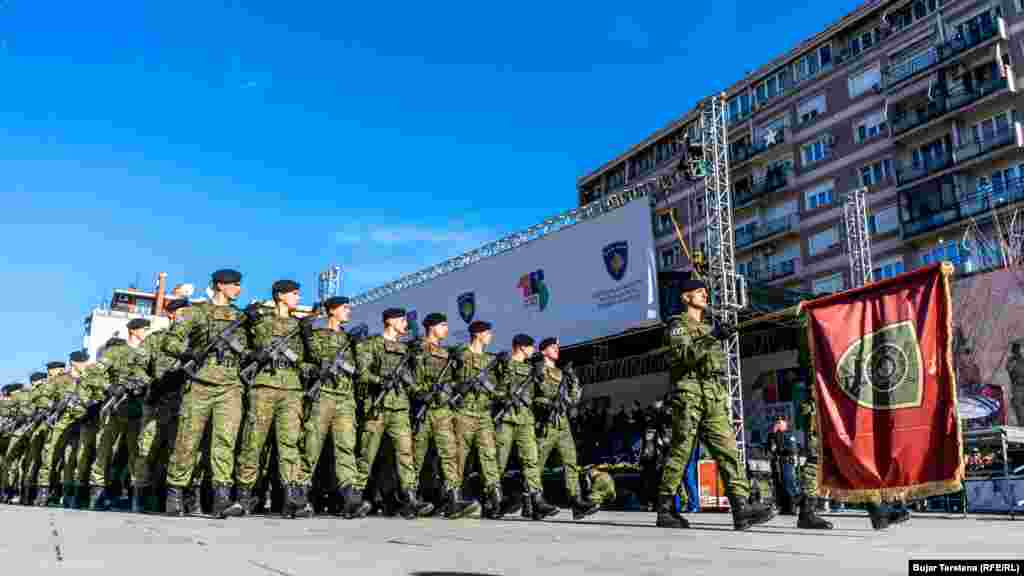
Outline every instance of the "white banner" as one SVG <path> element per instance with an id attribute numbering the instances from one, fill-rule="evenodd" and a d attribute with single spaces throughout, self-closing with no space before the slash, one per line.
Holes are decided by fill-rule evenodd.
<path id="1" fill-rule="evenodd" d="M 406 308 L 410 322 L 410 336 L 419 337 L 422 332 L 422 320 L 428 313 L 441 312 L 447 315 L 450 327 L 449 344 L 468 342 L 468 324 L 476 319 L 493 323 L 494 337 L 492 350 L 509 349 L 514 334 L 526 333 L 538 340 L 551 336 L 557 337 L 564 346 L 614 334 L 659 321 L 659 300 L 650 207 L 646 198 L 640 198 L 610 212 L 553 233 L 517 248 L 483 260 L 423 284 L 414 286 L 352 309 L 352 327 L 366 322 L 371 333 L 380 333 L 382 324 L 381 313 L 389 307 Z"/>

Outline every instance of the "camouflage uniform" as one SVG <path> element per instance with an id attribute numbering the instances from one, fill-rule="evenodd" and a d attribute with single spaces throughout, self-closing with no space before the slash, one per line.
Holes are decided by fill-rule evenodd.
<path id="1" fill-rule="evenodd" d="M 28 431 L 23 425 L 11 431 L 8 440 L 6 452 L 3 459 L 4 476 L 0 479 L 12 496 L 18 493 L 22 477 L 23 459 L 27 449 L 27 444 L 29 437 Z M 11 393 L 9 400 L 10 404 L 9 413 L 13 416 L 23 418 L 32 417 L 33 411 L 30 401 L 30 390 L 22 389 Z"/>
<path id="2" fill-rule="evenodd" d="M 557 450 L 564 468 L 564 477 L 567 493 L 570 499 L 576 499 L 579 495 L 579 470 L 575 442 L 570 429 L 570 418 L 564 413 L 558 423 L 540 421 L 541 433 L 538 439 L 539 445 L 539 467 L 543 467 L 553 451 Z M 555 410 L 559 401 L 559 393 L 563 378 L 562 371 L 555 366 L 544 366 L 543 378 L 537 382 L 534 404 L 536 410 L 543 414 Z M 582 391 L 570 386 L 568 392 L 569 400 L 574 403 L 578 400 Z"/>
<path id="3" fill-rule="evenodd" d="M 212 356 L 198 369 L 197 378 L 188 380 L 182 400 L 174 448 L 168 465 L 167 482 L 169 488 L 179 491 L 189 485 L 195 469 L 199 448 L 207 425 L 211 425 L 210 456 L 214 488 L 226 489 L 232 484 L 235 459 L 235 447 L 242 415 L 242 387 L 238 374 L 240 359 L 232 352 L 227 352 L 222 357 Z M 178 311 L 175 321 L 164 340 L 163 352 L 180 359 L 189 347 L 197 350 L 203 348 L 229 325 L 238 319 L 242 312 L 232 304 L 217 305 L 212 302 L 201 302 Z M 232 334 L 242 349 L 246 349 L 246 336 L 240 328 Z"/>
<path id="4" fill-rule="evenodd" d="M 100 427 L 98 416 L 93 415 L 80 421 L 77 448 L 75 458 L 76 462 L 75 487 L 89 486 L 92 466 L 91 460 L 95 457 L 97 438 Z M 93 405 L 102 403 L 110 384 L 107 361 L 104 357 L 84 369 L 79 380 L 79 395 L 85 405 Z"/>
<path id="5" fill-rule="evenodd" d="M 43 466 L 42 462 L 43 450 L 50 437 L 50 427 L 44 420 L 33 426 L 31 430 L 28 442 L 28 451 L 23 466 L 24 477 L 23 484 L 27 489 L 34 485 L 38 485 L 37 478 Z M 32 405 L 35 411 L 47 413 L 54 408 L 59 399 L 54 390 L 55 377 L 50 376 L 40 382 L 32 388 L 30 396 Z M 49 470 L 46 474 L 48 480 Z"/>
<path id="6" fill-rule="evenodd" d="M 309 415 L 304 425 L 303 485 L 311 485 L 327 435 L 331 434 L 331 444 L 334 454 L 336 488 L 347 489 L 353 485 L 357 475 L 355 454 L 356 438 L 356 405 L 354 385 L 351 377 L 342 370 L 334 377 L 327 377 L 321 384 L 320 396 L 309 406 Z M 352 367 L 356 366 L 355 352 L 345 331 L 341 329 L 331 330 L 326 319 L 319 319 L 312 324 L 310 333 L 306 339 L 307 349 L 307 359 L 315 370 L 319 370 L 324 363 L 332 364 L 340 350 L 345 361 Z"/>
<path id="7" fill-rule="evenodd" d="M 121 403 L 115 412 L 101 416 L 101 421 L 96 441 L 96 456 L 91 471 L 89 485 L 96 487 L 104 487 L 107 483 L 115 449 L 122 439 L 128 451 L 128 470 L 134 470 L 142 413 L 141 399 L 131 398 Z M 104 359 L 104 364 L 107 368 L 107 378 L 112 386 L 123 385 L 130 380 L 140 380 L 148 384 L 150 378 L 148 372 L 150 357 L 146 349 L 141 346 L 134 348 L 126 343 L 107 350 Z"/>
<path id="8" fill-rule="evenodd" d="M 803 493 L 806 497 L 814 498 L 818 496 L 817 474 L 818 468 L 819 443 L 817 429 L 816 405 L 812 397 L 807 397 L 801 403 L 800 408 L 801 416 L 805 424 L 805 461 L 800 470 L 800 477 Z"/>
<path id="9" fill-rule="evenodd" d="M 37 487 L 42 488 L 49 488 L 51 481 L 51 473 L 56 473 L 62 460 L 63 464 L 62 480 L 66 482 L 70 480 L 75 467 L 75 463 L 72 458 L 66 458 L 65 454 L 69 445 L 74 445 L 77 434 L 77 430 L 72 427 L 75 422 L 85 414 L 84 408 L 76 404 L 68 406 L 55 422 L 43 446 L 41 456 L 41 465 L 37 479 Z M 69 374 L 61 374 L 51 379 L 54 395 L 61 399 L 68 395 L 78 395 L 78 382 Z"/>
<path id="10" fill-rule="evenodd" d="M 457 447 L 458 465 L 457 469 L 461 478 L 468 458 L 473 449 L 477 451 L 484 492 L 490 496 L 492 511 L 501 500 L 500 479 L 498 471 L 495 433 L 492 410 L 495 397 L 484 389 L 474 388 L 464 392 L 462 406 L 455 411 L 455 433 L 459 440 Z M 455 382 L 464 383 L 476 379 L 482 369 L 492 362 L 494 355 L 486 352 L 476 353 L 467 346 L 458 348 L 456 352 L 458 361 L 455 373 Z M 496 382 L 496 370 L 492 369 L 486 377 Z"/>
<path id="11" fill-rule="evenodd" d="M 496 456 L 498 473 L 504 475 L 513 446 L 516 448 L 524 477 L 525 487 L 528 493 L 532 494 L 542 491 L 540 468 L 538 461 L 538 448 L 535 430 L 535 420 L 531 409 L 512 404 L 501 418 L 500 429 L 496 431 Z M 500 365 L 498 384 L 502 396 L 507 402 L 511 402 L 510 396 L 525 380 L 533 378 L 534 367 L 528 362 L 511 359 Z M 531 406 L 536 382 L 527 385 L 521 397 L 527 406 Z"/>
<path id="12" fill-rule="evenodd" d="M 617 496 L 615 484 L 613 477 L 606 471 L 595 468 L 591 468 L 584 472 L 584 479 L 589 488 L 589 499 L 599 506 L 606 503 L 614 502 Z"/>
<path id="13" fill-rule="evenodd" d="M 430 443 L 433 441 L 441 463 L 445 492 L 459 488 L 462 481 L 458 463 L 452 411 L 449 406 L 449 396 L 440 393 L 427 408 L 423 421 L 415 436 L 413 457 L 415 478 L 419 478 Z M 438 382 L 439 377 L 449 361 L 449 350 L 425 341 L 422 348 L 414 358 L 416 388 L 413 393 L 420 398 L 426 398 Z M 452 381 L 453 367 L 449 367 L 444 378 L 449 385 Z"/>

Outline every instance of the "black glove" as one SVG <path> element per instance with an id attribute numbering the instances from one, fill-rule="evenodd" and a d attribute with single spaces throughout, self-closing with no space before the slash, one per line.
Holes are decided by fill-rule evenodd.
<path id="1" fill-rule="evenodd" d="M 259 321 L 262 315 L 261 312 L 261 306 L 257 303 L 253 303 L 246 307 L 243 311 L 247 319 L 251 323 L 255 323 Z"/>

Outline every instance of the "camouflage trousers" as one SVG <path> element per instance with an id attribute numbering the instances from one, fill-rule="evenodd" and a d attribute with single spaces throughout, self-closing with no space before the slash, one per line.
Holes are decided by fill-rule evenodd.
<path id="1" fill-rule="evenodd" d="M 676 495 L 698 438 L 715 461 L 727 494 L 745 499 L 749 496 L 749 486 L 740 465 L 733 428 L 729 414 L 729 395 L 716 381 L 703 385 L 703 392 L 679 391 L 672 398 L 672 436 L 668 458 L 664 468 L 659 491 L 660 495 Z"/>
<path id="2" fill-rule="evenodd" d="M 253 489 L 259 477 L 261 458 L 270 429 L 273 424 L 278 456 L 279 475 L 282 484 L 291 485 L 300 484 L 304 479 L 304 463 L 299 448 L 302 427 L 303 391 L 259 386 L 252 388 L 249 394 L 249 405 L 244 425 L 237 465 L 237 480 L 240 488 Z"/>
<path id="3" fill-rule="evenodd" d="M 15 435 L 13 433 L 9 439 L 7 449 L 3 461 L 5 475 L 2 479 L 5 486 L 13 488 L 21 484 L 24 457 L 27 452 L 29 437 L 28 433 L 24 433 Z"/>
<path id="4" fill-rule="evenodd" d="M 579 495 L 579 478 L 580 470 L 578 465 L 575 442 L 572 435 L 568 418 L 563 417 L 557 426 L 552 424 L 545 425 L 538 440 L 538 467 L 543 468 L 553 451 L 557 451 L 563 466 L 564 481 L 568 496 L 573 498 Z"/>
<path id="5" fill-rule="evenodd" d="M 357 476 L 356 457 L 357 406 L 354 397 L 323 392 L 318 401 L 310 405 L 308 416 L 304 425 L 303 467 L 302 484 L 307 486 L 311 484 L 326 440 L 329 433 L 334 456 L 336 487 L 352 486 Z"/>
<path id="6" fill-rule="evenodd" d="M 63 464 L 63 474 L 62 481 L 66 481 L 73 473 L 76 463 L 73 456 L 69 459 L 66 455 L 69 445 L 74 446 L 76 442 L 77 428 L 73 426 L 84 413 L 68 410 L 57 420 L 48 435 L 43 445 L 41 453 L 41 463 L 37 478 L 37 485 L 44 487 L 49 486 L 51 482 L 51 474 L 55 474 Z"/>
<path id="7" fill-rule="evenodd" d="M 7 461 L 6 458 L 7 451 L 10 443 L 11 438 L 11 434 L 5 434 L 0 437 L 0 490 L 2 490 L 6 482 Z"/>
<path id="8" fill-rule="evenodd" d="M 28 450 L 23 467 L 24 476 L 23 479 L 23 485 L 30 486 L 37 485 L 37 478 L 42 467 L 42 456 L 43 450 L 50 435 L 50 427 L 44 423 L 35 426 L 29 441 Z"/>
<path id="9" fill-rule="evenodd" d="M 414 441 L 413 457 L 414 479 L 419 479 L 429 447 L 433 443 L 440 461 L 445 490 L 460 487 L 462 482 L 461 471 L 458 467 L 458 455 L 452 410 L 446 407 L 427 408 L 424 420 L 416 434 Z"/>
<path id="10" fill-rule="evenodd" d="M 513 448 L 516 449 L 524 477 L 526 491 L 531 493 L 541 491 L 542 487 L 535 424 L 531 410 L 520 409 L 513 417 L 502 420 L 500 428 L 496 432 L 496 458 L 499 477 L 504 474 Z"/>
<path id="11" fill-rule="evenodd" d="M 198 381 L 192 381 L 183 396 L 173 448 L 167 471 L 167 485 L 176 488 L 186 488 L 192 481 L 206 427 L 210 426 L 210 456 L 213 484 L 229 487 L 233 482 L 236 443 L 242 415 L 242 393 L 240 385 L 220 386 L 208 385 Z"/>
<path id="12" fill-rule="evenodd" d="M 460 479 L 470 454 L 476 449 L 485 492 L 490 492 L 500 484 L 500 477 L 498 472 L 496 440 L 493 419 L 489 413 L 478 413 L 458 410 L 455 414 L 455 431 L 459 440 L 458 447 L 458 467 Z"/>
<path id="13" fill-rule="evenodd" d="M 800 479 L 803 494 L 809 497 L 813 498 L 818 496 L 818 490 L 817 475 L 818 471 L 819 447 L 817 435 L 809 434 L 806 449 L 806 459 L 800 470 Z"/>
<path id="14" fill-rule="evenodd" d="M 95 456 L 96 450 L 96 443 L 99 430 L 99 422 L 94 418 L 89 420 L 83 421 L 79 424 L 78 438 L 74 460 L 76 461 L 75 478 L 75 486 L 88 486 L 90 480 L 92 460 Z"/>
<path id="15" fill-rule="evenodd" d="M 133 468 L 133 485 L 140 488 L 149 487 L 162 478 L 165 472 L 167 459 L 177 433 L 178 413 L 181 401 L 181 397 L 173 397 L 159 401 L 157 404 L 144 404 L 143 411 L 137 442 L 136 453 Z M 197 449 L 196 453 L 197 459 L 201 453 Z"/>
<path id="16" fill-rule="evenodd" d="M 142 420 L 134 415 L 138 412 L 120 410 L 116 413 L 109 415 L 98 429 L 95 444 L 95 458 L 92 465 L 89 478 L 89 485 L 97 487 L 105 487 L 110 479 L 108 475 L 114 458 L 114 451 L 122 439 L 128 452 L 127 462 L 129 470 L 133 470 L 133 464 L 135 460 L 138 438 Z"/>
<path id="17" fill-rule="evenodd" d="M 608 472 L 591 469 L 591 470 L 585 473 L 589 475 L 589 480 L 590 488 L 589 499 L 596 504 L 599 505 L 610 502 L 614 502 L 617 496 L 614 480 Z"/>
<path id="18" fill-rule="evenodd" d="M 404 491 L 412 491 L 415 487 L 415 473 L 413 468 L 412 437 L 409 411 L 404 409 L 398 410 L 382 408 L 375 413 L 369 414 L 364 424 L 356 477 L 353 487 L 358 490 L 365 489 L 382 441 L 385 434 L 390 437 L 395 448 L 400 487 Z"/>

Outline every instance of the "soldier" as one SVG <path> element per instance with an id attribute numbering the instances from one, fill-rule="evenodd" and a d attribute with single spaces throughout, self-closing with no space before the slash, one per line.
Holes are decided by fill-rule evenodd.
<path id="1" fill-rule="evenodd" d="M 11 411 L 16 418 L 15 426 L 11 432 L 4 461 L 7 472 L 6 480 L 7 492 L 7 502 L 13 504 L 22 503 L 22 485 L 25 474 L 24 469 L 25 454 L 27 453 L 31 423 L 35 413 L 32 403 L 31 389 L 23 389 L 13 392 L 11 398 L 12 406 Z M 34 385 L 46 379 L 45 373 L 37 372 L 30 375 L 30 384 Z"/>
<path id="2" fill-rule="evenodd" d="M 324 301 L 323 306 L 327 316 L 308 324 L 302 334 L 311 373 L 309 407 L 304 429 L 303 485 L 309 490 L 326 439 L 329 433 L 334 456 L 335 480 L 334 491 L 339 502 L 350 502 L 356 475 L 355 448 L 356 444 L 357 410 L 354 383 L 356 361 L 355 354 L 356 339 L 345 332 L 341 326 L 349 320 L 351 312 L 348 297 L 331 297 Z M 343 503 L 341 513 L 347 515 Z"/>
<path id="3" fill-rule="evenodd" d="M 444 514 L 450 520 L 478 514 L 481 506 L 475 501 L 464 501 L 462 497 L 461 482 L 453 420 L 453 413 L 450 407 L 452 392 L 454 358 L 440 343 L 449 336 L 447 318 L 441 313 L 430 313 L 422 321 L 427 334 L 413 361 L 416 385 L 415 395 L 419 398 L 424 413 L 415 434 L 413 458 L 415 478 L 419 479 L 429 446 L 433 443 L 440 461 L 444 485 L 445 505 Z"/>
<path id="4" fill-rule="evenodd" d="M 49 467 L 44 473 L 43 452 L 46 445 L 51 436 L 50 426 L 46 419 L 56 406 L 60 399 L 56 386 L 63 385 L 62 378 L 58 378 L 64 374 L 66 364 L 60 361 L 48 362 L 46 378 L 33 386 L 32 395 L 32 403 L 36 411 L 36 421 L 32 428 L 25 468 L 26 476 L 24 483 L 26 495 L 31 491 L 33 485 L 38 486 L 37 478 L 41 475 L 45 475 L 47 482 L 47 490 L 37 490 L 35 501 L 31 503 L 36 506 L 46 506 L 49 494 L 48 488 L 49 474 Z M 25 503 L 29 503 L 26 498 Z"/>
<path id="5" fill-rule="evenodd" d="M 587 466 L 581 472 L 581 487 L 588 500 L 592 501 L 599 507 L 606 503 L 613 502 L 617 499 L 617 494 L 614 479 L 606 470 L 602 470 L 595 466 Z"/>
<path id="6" fill-rule="evenodd" d="M 659 490 L 657 523 L 658 527 L 687 528 L 689 524 L 676 509 L 674 500 L 698 436 L 716 462 L 730 503 L 735 529 L 742 530 L 768 521 L 775 515 L 772 510 L 759 504 L 748 504 L 749 486 L 742 471 L 730 416 L 730 392 L 719 380 L 726 359 L 718 342 L 730 336 L 728 329 L 720 327 L 712 331 L 702 320 L 708 304 L 706 285 L 700 280 L 687 278 L 680 283 L 685 313 L 670 318 L 667 341 L 670 358 L 670 377 L 676 391 L 671 401 L 673 426 L 670 454 L 665 465 Z"/>
<path id="7" fill-rule="evenodd" d="M 539 446 L 538 466 L 542 469 L 553 451 L 557 451 L 563 466 L 565 484 L 574 519 L 579 520 L 596 513 L 600 507 L 593 502 L 581 497 L 579 486 L 579 469 L 576 452 L 576 445 L 570 427 L 569 408 L 577 404 L 582 393 L 572 375 L 565 374 L 556 365 L 560 350 L 557 339 L 550 337 L 541 341 L 539 350 L 543 358 L 543 376 L 537 383 L 534 401 L 534 410 L 541 432 L 538 436 Z"/>
<path id="8" fill-rule="evenodd" d="M 20 391 L 24 389 L 24 384 L 15 382 L 5 385 L 0 392 L 0 503 L 5 503 L 12 496 L 8 491 L 7 479 L 9 461 L 7 459 L 7 452 L 12 440 L 19 421 L 22 416 L 20 402 Z"/>
<path id="9" fill-rule="evenodd" d="M 107 380 L 110 384 L 104 406 L 99 415 L 100 425 L 96 440 L 96 456 L 92 466 L 89 483 L 92 488 L 106 488 L 115 449 L 122 440 L 128 451 L 128 469 L 133 470 L 141 422 L 142 410 L 140 398 L 129 390 L 145 390 L 151 380 L 148 371 L 150 357 L 142 345 L 150 323 L 147 319 L 137 318 L 127 322 L 127 338 L 124 343 L 110 347 L 103 353 Z M 91 509 L 104 509 L 106 505 L 96 501 L 90 501 Z M 137 507 L 133 505 L 133 510 L 140 511 Z"/>
<path id="10" fill-rule="evenodd" d="M 217 348 L 216 353 L 207 355 L 196 369 L 195 376 L 187 379 L 183 396 L 174 447 L 168 466 L 165 513 L 172 516 L 183 516 L 183 492 L 190 484 L 196 465 L 196 455 L 208 424 L 211 428 L 210 441 L 210 454 L 214 492 L 214 515 L 223 518 L 242 515 L 242 508 L 231 505 L 230 495 L 235 459 L 235 446 L 242 415 L 242 386 L 238 373 L 239 365 L 247 345 L 244 332 L 238 329 L 244 314 L 257 321 L 258 313 L 251 307 L 244 313 L 232 304 L 241 293 L 241 273 L 226 269 L 213 272 L 211 279 L 212 299 L 179 310 L 163 346 L 163 351 L 185 362 L 214 342 L 227 341 L 228 345 Z M 227 328 L 235 326 L 235 330 L 229 333 Z"/>
<path id="11" fill-rule="evenodd" d="M 514 514 L 521 505 L 523 509 L 522 517 L 538 520 L 557 515 L 560 509 L 544 501 L 541 479 L 534 419 L 531 406 L 535 388 L 543 376 L 542 358 L 534 353 L 534 339 L 527 334 L 518 334 L 513 337 L 511 354 L 508 361 L 499 365 L 499 386 L 504 406 L 497 417 L 496 428 L 496 455 L 499 477 L 504 475 L 512 449 L 516 448 L 522 470 L 525 497 L 509 498 L 503 509 L 503 514 Z"/>
<path id="12" fill-rule="evenodd" d="M 295 518 L 308 517 L 312 510 L 305 508 L 308 496 L 299 444 L 302 433 L 303 387 L 300 377 L 301 362 L 304 352 L 299 322 L 293 315 L 300 298 L 300 285 L 292 280 L 279 280 L 272 285 L 272 296 L 275 308 L 273 314 L 264 314 L 249 325 L 249 339 L 254 352 L 251 361 L 257 363 L 258 371 L 250 385 L 248 410 L 243 429 L 241 450 L 238 457 L 238 469 L 239 507 L 244 511 L 251 511 L 255 499 L 253 492 L 260 470 L 260 460 L 270 427 L 274 425 L 280 480 L 286 492 L 282 516 Z"/>
<path id="13" fill-rule="evenodd" d="M 1019 340 L 1012 343 L 1010 349 L 1010 353 L 1007 362 L 1007 372 L 1009 376 L 1012 391 L 1014 408 L 1018 426 L 1024 426 L 1024 356 L 1021 349 L 1023 342 Z"/>
<path id="14" fill-rule="evenodd" d="M 63 413 L 53 415 L 56 419 L 42 450 L 42 462 L 37 481 L 37 505 L 45 505 L 48 499 L 51 474 L 56 472 L 59 464 L 63 460 L 61 495 L 63 503 L 69 507 L 74 488 L 73 478 L 75 465 L 73 448 L 77 441 L 77 429 L 72 426 L 85 414 L 84 406 L 81 402 L 78 393 L 78 382 L 83 368 L 88 360 L 88 355 L 83 351 L 77 351 L 70 354 L 71 372 L 57 375 L 53 381 L 54 392 L 59 395 L 63 406 Z"/>
<path id="15" fill-rule="evenodd" d="M 362 492 L 366 487 L 383 435 L 388 434 L 395 448 L 402 505 L 400 512 L 407 519 L 429 515 L 433 509 L 432 504 L 418 502 L 415 492 L 408 391 L 404 388 L 413 384 L 411 373 L 408 369 L 412 355 L 406 344 L 398 340 L 407 333 L 407 322 L 405 309 L 389 308 L 383 312 L 383 332 L 359 343 L 356 348 L 360 380 L 369 388 L 360 455 L 357 466 L 357 474 L 350 500 L 345 504 L 350 516 L 363 518 L 371 508 L 369 502 L 362 501 Z"/>

